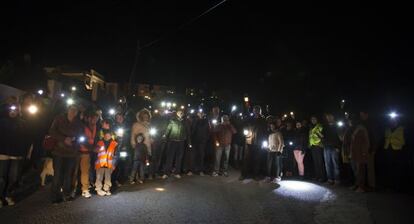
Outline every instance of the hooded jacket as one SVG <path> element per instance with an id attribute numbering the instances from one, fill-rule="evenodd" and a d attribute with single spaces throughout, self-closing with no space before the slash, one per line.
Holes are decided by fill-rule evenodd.
<path id="1" fill-rule="evenodd" d="M 131 137 L 130 141 L 132 148 L 135 148 L 136 144 L 136 138 L 139 133 L 140 135 L 140 133 L 144 135 L 144 143 L 147 147 L 147 149 L 150 156 L 151 154 L 151 148 L 152 140 L 150 134 L 150 124 L 149 122 L 145 122 L 141 119 L 142 115 L 142 113 L 146 113 L 145 112 L 144 110 L 140 110 L 136 115 L 137 122 L 134 123 L 131 129 Z"/>

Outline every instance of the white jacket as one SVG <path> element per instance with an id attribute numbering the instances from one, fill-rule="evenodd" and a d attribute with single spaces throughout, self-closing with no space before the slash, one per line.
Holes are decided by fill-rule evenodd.
<path id="1" fill-rule="evenodd" d="M 277 132 L 270 134 L 268 139 L 269 145 L 269 146 L 268 150 L 271 152 L 278 152 L 282 153 L 283 151 L 284 146 L 284 142 L 282 134 L 278 131 Z"/>

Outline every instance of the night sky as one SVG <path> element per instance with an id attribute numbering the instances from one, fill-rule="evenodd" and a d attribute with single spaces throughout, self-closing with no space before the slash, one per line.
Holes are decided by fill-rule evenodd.
<path id="1" fill-rule="evenodd" d="M 313 107 L 315 101 L 327 107 L 343 98 L 354 100 L 361 104 L 365 102 L 376 102 L 390 107 L 399 106 L 410 101 L 409 83 L 404 76 L 412 74 L 413 62 L 413 35 L 410 12 L 405 12 L 405 6 L 390 5 L 319 5 L 268 3 L 257 1 L 241 1 L 229 0 L 201 18 L 177 31 L 179 27 L 221 1 L 220 0 L 174 1 L 114 1 L 105 0 L 90 2 L 56 1 L 49 3 L 18 1 L 6 7 L 0 18 L 5 24 L 0 39 L 2 47 L 0 59 L 1 64 L 8 60 L 19 60 L 26 51 L 32 55 L 32 63 L 40 66 L 53 65 L 65 65 L 85 69 L 94 68 L 110 81 L 126 82 L 131 72 L 138 39 L 142 46 L 161 37 L 160 41 L 140 52 L 135 81 L 141 83 L 156 83 L 184 87 L 201 87 L 209 89 L 228 89 L 236 93 L 248 93 L 262 102 L 277 101 L 284 107 L 296 108 Z"/>

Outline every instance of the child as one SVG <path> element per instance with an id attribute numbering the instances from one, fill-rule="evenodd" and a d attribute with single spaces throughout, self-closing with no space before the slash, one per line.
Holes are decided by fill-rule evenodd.
<path id="1" fill-rule="evenodd" d="M 145 139 L 144 135 L 141 133 L 137 135 L 136 139 L 136 143 L 137 143 L 134 149 L 133 164 L 131 174 L 129 179 L 131 184 L 135 184 L 136 175 L 138 171 L 138 173 L 140 178 L 138 182 L 142 185 L 144 178 L 144 170 L 145 166 L 148 162 L 148 151 L 147 147 L 144 143 Z"/>
<path id="2" fill-rule="evenodd" d="M 115 153 L 117 146 L 117 142 L 112 139 L 112 134 L 111 130 L 104 130 L 104 136 L 103 140 L 98 141 L 97 146 L 98 147 L 97 152 L 97 157 L 95 165 L 96 171 L 96 177 L 95 190 L 99 196 L 111 195 L 110 189 L 112 185 L 111 180 L 111 175 L 114 168 L 113 163 L 113 157 Z M 102 191 L 102 182 L 104 178 L 104 185 Z"/>

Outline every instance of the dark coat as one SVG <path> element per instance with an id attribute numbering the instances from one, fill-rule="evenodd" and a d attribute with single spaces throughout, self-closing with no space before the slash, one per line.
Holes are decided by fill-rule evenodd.
<path id="1" fill-rule="evenodd" d="M 77 144 L 76 140 L 83 132 L 83 125 L 78 119 L 74 119 L 71 123 L 67 118 L 66 114 L 63 114 L 56 117 L 52 124 L 51 129 L 50 127 L 49 133 L 53 138 L 57 140 L 57 144 L 52 151 L 52 155 L 64 157 L 75 157 L 79 155 L 79 144 Z M 70 146 L 64 144 L 65 137 L 73 138 L 73 144 Z"/>
<path id="2" fill-rule="evenodd" d="M 2 147 L 0 147 L 0 154 L 11 156 L 26 157 L 31 142 L 27 141 L 28 136 L 27 129 L 25 126 L 25 122 L 20 118 L 11 118 L 8 116 L 0 119 L 0 126 L 1 130 L 3 130 L 0 136 L 0 142 L 2 143 Z"/>

